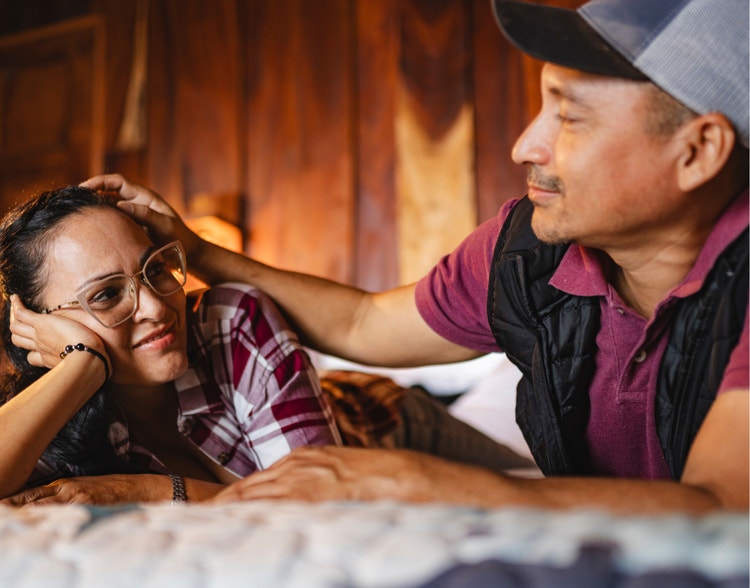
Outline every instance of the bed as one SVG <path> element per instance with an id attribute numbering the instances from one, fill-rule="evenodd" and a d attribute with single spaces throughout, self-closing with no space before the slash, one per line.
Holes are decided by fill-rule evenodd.
<path id="1" fill-rule="evenodd" d="M 388 502 L 373 503 L 337 502 L 310 504 L 290 502 L 259 502 L 222 505 L 135 505 L 107 508 L 74 505 L 13 509 L 0 506 L 0 586 L 17 588 L 46 587 L 66 588 L 111 587 L 205 588 L 235 586 L 270 587 L 472 587 L 476 586 L 658 588 L 671 587 L 748 587 L 748 517 L 724 514 L 695 519 L 681 516 L 619 518 L 592 511 L 559 512 L 518 509 L 477 510 L 446 505 L 410 505 Z"/>
<path id="2" fill-rule="evenodd" d="M 417 587 L 434 588 L 515 587 L 584 588 L 748 587 L 749 520 L 746 514 L 725 514 L 694 518 L 684 516 L 618 517 L 590 510 L 562 512 L 513 508 L 482 510 L 440 504 L 412 505 L 385 501 L 374 503 L 340 502 L 309 504 L 290 502 L 262 502 L 221 505 L 181 504 L 128 505 L 120 507 L 55 506 L 14 509 L 0 505 L 0 588 L 58 588 L 129 587 L 147 588 L 302 587 Z M 465 392 L 451 407 L 453 413 L 522 453 L 527 450 L 512 417 L 516 371 L 501 355 L 454 366 L 384 372 L 402 385 L 420 385 L 439 395 Z M 316 357 L 316 363 L 324 369 L 363 368 Z"/>

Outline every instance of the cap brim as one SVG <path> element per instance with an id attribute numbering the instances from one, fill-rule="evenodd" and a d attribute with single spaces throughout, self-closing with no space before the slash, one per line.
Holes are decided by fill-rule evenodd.
<path id="1" fill-rule="evenodd" d="M 501 29 L 509 41 L 525 53 L 537 59 L 588 73 L 637 80 L 649 79 L 597 34 L 576 11 L 556 7 L 509 0 L 493 0 L 495 16 Z"/>

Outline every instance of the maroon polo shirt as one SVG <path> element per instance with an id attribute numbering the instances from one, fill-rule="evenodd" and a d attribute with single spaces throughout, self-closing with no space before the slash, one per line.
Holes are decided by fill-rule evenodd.
<path id="1" fill-rule="evenodd" d="M 659 365 L 667 342 L 669 325 L 664 315 L 671 304 L 699 290 L 718 256 L 748 225 L 748 194 L 746 190 L 737 196 L 720 218 L 706 242 L 694 266 L 683 281 L 657 306 L 653 318 L 645 319 L 627 306 L 606 279 L 602 256 L 597 251 L 574 245 L 569 248 L 550 282 L 552 286 L 572 295 L 600 297 L 601 327 L 597 337 L 596 372 L 590 387 L 591 414 L 587 434 L 594 472 L 603 475 L 656 479 L 671 478 L 655 428 L 654 403 Z M 500 351 L 491 332 L 487 315 L 487 296 L 491 262 L 498 235 L 516 200 L 505 204 L 497 217 L 481 225 L 451 254 L 443 258 L 435 268 L 417 284 L 416 303 L 422 317 L 433 330 L 450 341 L 483 352 Z M 746 315 L 745 328 L 725 372 L 719 393 L 734 388 L 748 389 L 748 319 Z"/>

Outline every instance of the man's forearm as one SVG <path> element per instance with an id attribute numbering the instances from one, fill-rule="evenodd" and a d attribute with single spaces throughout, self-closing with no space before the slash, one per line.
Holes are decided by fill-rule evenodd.
<path id="1" fill-rule="evenodd" d="M 368 294 L 360 290 L 317 277 L 274 268 L 240 254 L 206 242 L 196 257 L 189 260 L 191 271 L 211 285 L 228 281 L 247 283 L 265 292 L 276 302 L 296 329 L 305 344 L 325 352 L 342 355 L 348 347 L 346 342 L 359 306 Z"/>
<path id="2" fill-rule="evenodd" d="M 342 447 L 299 448 L 267 470 L 249 476 L 229 486 L 217 496 L 217 501 L 279 499 L 301 500 L 314 502 L 326 500 L 394 500 L 416 503 L 435 502 L 489 508 L 516 506 L 547 509 L 563 509 L 576 508 L 599 509 L 618 514 L 646 514 L 676 512 L 696 514 L 722 509 L 747 511 L 747 503 L 731 504 L 703 486 L 695 486 L 668 481 L 653 481 L 607 478 L 561 478 L 527 479 L 504 476 L 479 467 L 448 461 L 426 454 L 405 450 L 385 450 Z"/>
<path id="3" fill-rule="evenodd" d="M 733 506 L 724 504 L 719 497 L 705 489 L 670 481 L 651 481 L 628 479 L 588 478 L 557 478 L 535 479 L 504 478 L 492 484 L 492 491 L 483 494 L 468 489 L 468 502 L 487 507 L 514 505 L 541 508 L 563 509 L 576 508 L 598 509 L 617 514 L 650 514 L 676 512 L 692 514 L 701 514 L 721 509 L 740 510 Z"/>
<path id="4" fill-rule="evenodd" d="M 253 285 L 270 296 L 284 312 L 304 344 L 323 352 L 361 363 L 380 366 L 403 367 L 461 361 L 477 357 L 478 353 L 451 343 L 440 337 L 425 324 L 416 308 L 413 284 L 375 294 L 319 277 L 273 268 L 243 255 L 205 242 L 189 259 L 190 270 L 210 285 L 223 281 L 237 281 Z"/>

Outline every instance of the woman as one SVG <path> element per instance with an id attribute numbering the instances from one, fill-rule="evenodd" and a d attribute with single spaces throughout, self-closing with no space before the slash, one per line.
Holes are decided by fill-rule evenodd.
<path id="1" fill-rule="evenodd" d="M 113 200 L 84 188 L 72 187 L 35 197 L 8 215 L 0 229 L 0 276 L 5 300 L 4 345 L 12 366 L 4 390 L 7 400 L 0 409 L 0 496 L 7 497 L 25 487 L 73 476 L 111 475 L 65 481 L 23 496 L 22 502 L 36 499 L 123 502 L 189 497 L 196 500 L 215 494 L 226 483 L 266 467 L 299 445 L 340 444 L 340 438 L 306 353 L 269 299 L 248 286 L 229 284 L 214 288 L 189 305 L 183 290 L 186 274 L 183 248 L 178 241 L 157 247 L 137 224 L 115 206 Z"/>
<path id="2" fill-rule="evenodd" d="M 211 246 L 189 230 L 160 197 L 117 176 L 90 180 L 90 188 L 119 191 L 124 202 L 79 186 L 42 194 L 10 213 L 0 227 L 0 275 L 5 303 L 4 345 L 13 368 L 5 388 L 6 402 L 0 408 L 0 447 L 14 448 L 0 455 L 0 494 L 8 505 L 70 501 L 103 503 L 210 498 L 229 483 L 267 467 L 299 446 L 342 444 L 370 447 L 411 448 L 497 469 L 529 466 L 529 462 L 450 416 L 441 404 L 416 389 L 405 390 L 386 378 L 364 374 L 336 372 L 319 381 L 300 343 L 268 296 L 242 283 L 220 284 L 195 297 L 183 294 L 186 272 L 183 240 L 198 263 L 200 250 Z M 154 240 L 123 211 L 144 222 L 145 206 L 159 214 Z M 243 277 L 220 268 L 209 270 L 197 263 L 209 281 Z"/>

